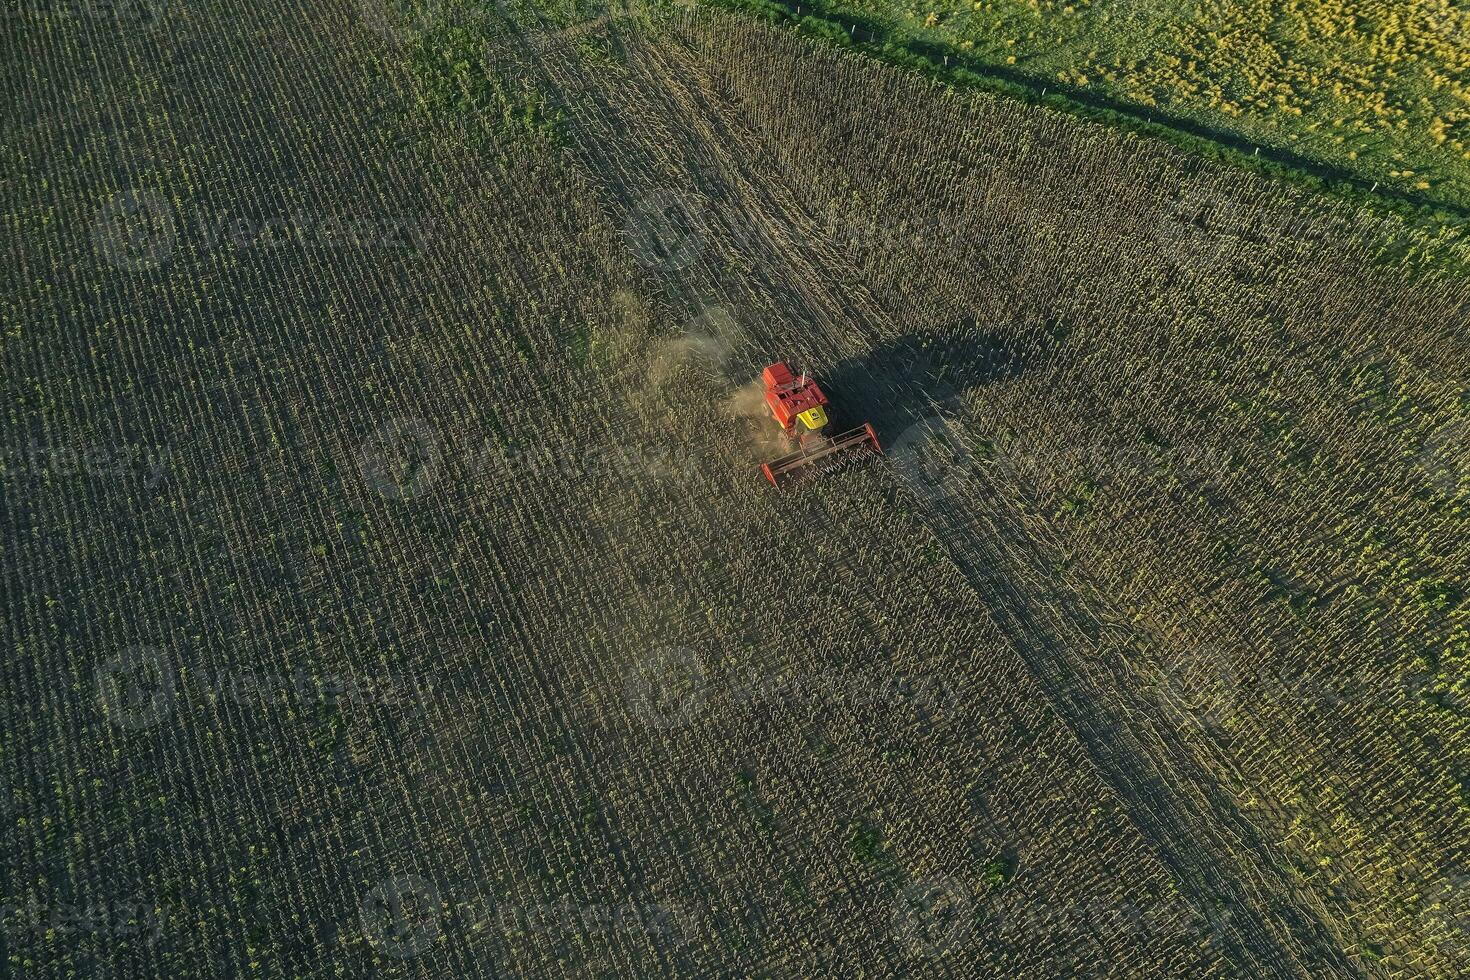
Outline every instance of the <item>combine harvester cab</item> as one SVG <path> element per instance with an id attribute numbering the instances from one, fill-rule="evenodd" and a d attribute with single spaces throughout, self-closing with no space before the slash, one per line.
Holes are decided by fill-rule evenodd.
<path id="1" fill-rule="evenodd" d="M 829 424 L 826 408 L 830 400 L 814 379 L 805 374 L 795 375 L 785 362 L 776 362 L 765 368 L 762 374 L 765 403 L 775 421 L 798 446 L 797 450 L 761 465 L 761 470 L 771 485 L 780 487 L 782 480 L 818 462 L 847 452 L 866 448 L 881 453 L 881 446 L 871 422 L 833 436 L 825 434 Z"/>

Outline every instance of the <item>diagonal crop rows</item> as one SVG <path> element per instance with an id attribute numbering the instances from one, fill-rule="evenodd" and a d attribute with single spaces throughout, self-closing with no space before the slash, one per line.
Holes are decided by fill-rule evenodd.
<path id="1" fill-rule="evenodd" d="M 517 46 L 497 31 L 467 115 L 420 94 L 438 69 L 415 38 L 466 50 L 433 11 L 327 4 L 309 10 L 211 0 L 133 31 L 58 16 L 27 19 L 6 39 L 5 88 L 48 108 L 11 127 L 4 211 L 18 254 L 4 291 L 5 609 L 5 954 L 17 975 L 663 975 L 1186 976 L 1453 973 L 1462 959 L 1463 802 L 1463 445 L 1450 438 L 1463 376 L 1464 284 L 1401 280 L 1390 262 L 1399 231 L 1138 142 L 991 102 L 968 101 L 733 19 L 607 20 Z M 890 452 L 773 495 L 752 468 L 773 447 L 745 384 L 775 356 L 817 369 L 850 415 L 874 419 Z"/>

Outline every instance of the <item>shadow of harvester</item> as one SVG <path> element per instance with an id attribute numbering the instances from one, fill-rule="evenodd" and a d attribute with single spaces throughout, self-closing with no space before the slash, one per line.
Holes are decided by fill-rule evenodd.
<path id="1" fill-rule="evenodd" d="M 1018 374 L 1025 367 L 1023 357 L 1007 339 L 981 330 L 977 324 L 968 321 L 929 335 L 912 333 L 879 344 L 862 356 L 839 363 L 822 374 L 822 382 L 832 400 L 833 416 L 840 429 L 870 421 L 878 431 L 880 440 L 890 439 L 924 419 L 958 409 L 965 391 Z"/>

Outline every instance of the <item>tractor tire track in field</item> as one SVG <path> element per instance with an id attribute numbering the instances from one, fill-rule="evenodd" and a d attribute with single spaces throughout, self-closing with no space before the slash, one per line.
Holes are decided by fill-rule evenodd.
<path id="1" fill-rule="evenodd" d="M 1281 860 L 1235 805 L 1230 793 L 1178 737 L 1152 720 L 1157 710 L 1138 692 L 1129 675 L 1096 659 L 1106 632 L 1095 612 L 1049 580 L 1040 544 L 998 495 L 984 502 L 969 498 L 918 502 L 921 517 L 963 575 L 1152 848 L 1179 879 L 1181 888 L 1242 976 L 1307 976 L 1326 967 L 1339 976 L 1360 976 L 1327 926 L 1325 910 L 1286 877 Z M 679 59 L 674 45 L 643 44 L 635 35 L 624 35 L 628 75 L 636 74 L 636 97 L 613 101 L 572 54 L 544 58 L 540 67 L 556 90 L 576 92 L 575 137 L 584 164 L 607 189 L 614 213 L 633 209 L 659 188 L 693 180 L 702 198 L 722 203 L 719 214 L 745 218 L 741 244 L 761 252 L 747 273 L 765 295 L 781 297 L 787 315 L 827 342 L 815 348 L 834 352 L 879 343 L 881 307 L 859 284 L 839 283 L 821 264 L 825 256 L 814 241 L 793 242 L 783 231 L 799 224 L 800 208 L 750 160 L 775 159 L 751 146 L 750 138 L 725 125 L 696 57 Z M 713 227 L 697 264 L 663 278 L 661 285 L 695 303 L 719 277 L 711 261 L 719 238 Z M 770 350 L 789 351 L 795 338 L 757 327 L 750 332 Z M 1064 608 L 1037 603 L 1035 594 L 1068 599 Z"/>
<path id="2" fill-rule="evenodd" d="M 1283 864 L 1235 804 L 1233 797 L 1169 727 L 1157 723 L 1158 708 L 1138 693 L 1137 678 L 1107 655 L 1120 647 L 1108 640 L 1124 628 L 1105 623 L 1047 569 L 1041 543 L 1017 518 L 1015 507 L 996 498 L 973 510 L 943 501 L 927 503 L 928 523 L 1095 764 L 1126 805 L 1134 820 L 1227 944 L 1232 960 L 1255 976 L 1307 976 L 1329 965 L 1335 975 L 1359 976 L 1326 925 L 1326 910 L 1282 871 Z"/>

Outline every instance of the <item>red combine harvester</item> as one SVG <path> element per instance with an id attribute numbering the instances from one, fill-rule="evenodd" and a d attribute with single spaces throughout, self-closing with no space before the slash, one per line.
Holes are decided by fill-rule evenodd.
<path id="1" fill-rule="evenodd" d="M 875 431 L 870 423 L 834 436 L 824 434 L 829 422 L 826 409 L 829 399 L 814 380 L 805 374 L 794 375 L 785 362 L 777 362 L 763 369 L 764 399 L 773 417 L 787 435 L 799 445 L 797 450 L 761 466 L 761 470 L 773 486 L 779 486 L 780 478 L 815 462 L 849 450 L 867 448 L 882 452 Z"/>

